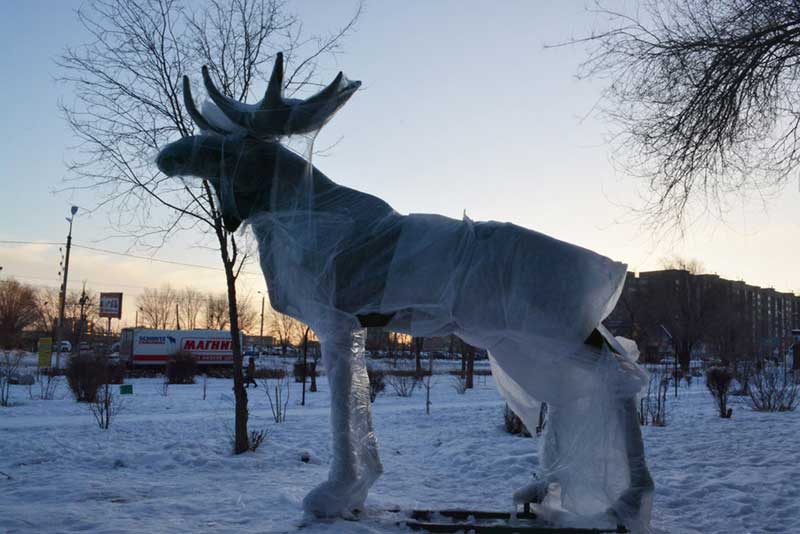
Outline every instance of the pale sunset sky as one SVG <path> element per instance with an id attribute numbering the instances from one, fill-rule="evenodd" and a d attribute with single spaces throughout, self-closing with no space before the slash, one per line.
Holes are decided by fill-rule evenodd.
<path id="1" fill-rule="evenodd" d="M 575 76 L 587 50 L 580 47 L 544 48 L 549 44 L 584 35 L 601 23 L 582 0 L 494 2 L 452 1 L 367 1 L 355 32 L 344 41 L 342 55 L 324 60 L 324 83 L 340 69 L 364 86 L 323 130 L 317 142 L 320 147 L 342 139 L 327 156 L 314 161 L 333 181 L 380 196 L 401 213 L 439 213 L 459 219 L 465 211 L 471 219 L 509 221 L 594 250 L 628 265 L 631 271 L 657 270 L 663 257 L 675 255 L 699 259 L 710 273 L 784 291 L 800 290 L 800 208 L 800 186 L 795 176 L 774 199 L 732 198 L 725 220 L 703 217 L 680 237 L 656 237 L 635 221 L 627 207 L 637 205 L 639 181 L 616 170 L 607 140 L 610 126 L 595 109 L 604 87 L 602 80 L 578 80 Z M 69 0 L 6 0 L 0 3 L 0 99 L 3 119 L 0 123 L 0 241 L 64 242 L 69 206 L 80 206 L 73 233 L 75 244 L 140 255 L 153 253 L 129 248 L 130 242 L 114 236 L 107 211 L 87 211 L 99 202 L 93 191 L 62 192 L 74 138 L 58 111 L 58 102 L 71 100 L 70 88 L 55 81 L 59 73 L 54 59 L 67 47 L 88 41 L 73 12 L 82 2 Z M 79 288 L 84 280 L 92 290 L 125 292 L 124 323 L 132 324 L 135 299 L 144 287 L 172 286 L 224 291 L 224 276 L 215 253 L 200 246 L 200 235 L 188 232 L 177 235 L 154 257 L 210 267 L 185 267 L 74 248 L 71 257 L 70 288 Z M 0 275 L 43 286 L 58 287 L 59 246 L 0 243 Z M 301 17 L 308 33 L 331 31 L 344 23 L 356 7 L 353 1 L 306 0 L 287 3 L 288 9 Z M 239 290 L 253 294 L 265 288 L 257 263 L 251 264 Z"/>

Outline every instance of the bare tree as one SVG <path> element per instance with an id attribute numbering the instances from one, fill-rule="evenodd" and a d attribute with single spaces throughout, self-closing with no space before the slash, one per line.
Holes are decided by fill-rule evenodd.
<path id="1" fill-rule="evenodd" d="M 140 311 L 140 321 L 149 328 L 164 329 L 172 328 L 175 324 L 175 312 L 178 296 L 177 292 L 168 285 L 166 285 L 159 289 L 145 288 L 142 293 L 137 299 L 137 305 Z"/>
<path id="2" fill-rule="evenodd" d="M 0 406 L 4 407 L 9 405 L 11 380 L 15 376 L 24 356 L 24 352 L 16 350 L 0 350 Z"/>
<path id="3" fill-rule="evenodd" d="M 58 315 L 59 294 L 57 288 L 40 288 L 36 294 L 37 317 L 34 325 L 37 330 L 45 332 L 53 332 L 57 321 Z"/>
<path id="4" fill-rule="evenodd" d="M 646 178 L 647 189 L 643 211 L 647 221 L 658 227 L 682 227 L 689 207 L 694 204 L 723 213 L 728 194 L 775 190 L 775 186 L 783 185 L 800 160 L 797 130 L 800 123 L 800 5 L 794 0 L 667 0 L 642 0 L 631 13 L 611 10 L 600 5 L 598 11 L 609 24 L 585 38 L 571 41 L 588 45 L 591 52 L 581 71 L 581 75 L 608 79 L 606 114 L 620 127 L 616 141 L 630 170 Z"/>
<path id="5" fill-rule="evenodd" d="M 282 354 L 286 354 L 287 349 L 300 333 L 301 324 L 296 320 L 289 316 L 273 310 L 271 321 L 271 332 L 277 340 L 281 348 Z"/>
<path id="6" fill-rule="evenodd" d="M 218 294 L 210 294 L 205 297 L 203 307 L 205 315 L 205 326 L 209 329 L 223 330 L 229 328 L 230 322 L 230 315 L 228 299 L 225 293 Z M 239 319 L 239 329 L 244 332 L 252 332 L 257 323 L 258 316 L 249 294 L 242 297 L 237 297 L 237 311 Z"/>
<path id="7" fill-rule="evenodd" d="M 0 348 L 17 348 L 21 342 L 21 336 L 23 329 L 33 325 L 37 319 L 38 315 L 36 292 L 32 287 L 12 279 L 0 281 Z"/>
<path id="8" fill-rule="evenodd" d="M 248 451 L 247 398 L 243 383 L 236 282 L 248 255 L 235 235 L 226 229 L 218 202 L 208 182 L 169 178 L 159 173 L 151 158 L 164 143 L 193 134 L 194 126 L 182 106 L 180 84 L 182 75 L 195 76 L 206 64 L 215 83 L 227 96 L 243 101 L 250 96 L 264 76 L 263 67 L 270 62 L 276 52 L 282 50 L 289 66 L 284 82 L 289 94 L 300 90 L 315 78 L 320 57 L 337 52 L 343 38 L 353 27 L 361 9 L 339 30 L 325 36 L 303 36 L 301 20 L 287 11 L 285 3 L 275 0 L 214 0 L 186 4 L 177 0 L 91 0 L 78 11 L 79 20 L 89 37 L 86 46 L 66 50 L 60 60 L 62 79 L 74 88 L 74 103 L 63 105 L 64 116 L 80 142 L 77 160 L 71 164 L 73 188 L 101 190 L 104 198 L 98 204 L 116 215 L 111 223 L 138 244 L 159 247 L 177 230 L 199 230 L 219 251 L 225 275 L 234 364 L 235 430 L 235 453 Z"/>
<path id="9" fill-rule="evenodd" d="M 192 287 L 185 287 L 179 294 L 178 298 L 181 323 L 187 329 L 192 330 L 199 327 L 199 317 L 205 305 L 205 299 L 203 293 Z"/>
<path id="10" fill-rule="evenodd" d="M 686 271 L 692 275 L 703 274 L 706 270 L 704 264 L 700 260 L 693 258 L 686 258 L 676 255 L 670 257 L 662 258 L 660 261 L 662 269 L 669 270 L 679 270 Z"/>
<path id="11" fill-rule="evenodd" d="M 259 325 L 259 314 L 253 302 L 252 296 L 248 294 L 238 296 L 237 304 L 239 319 L 239 325 L 241 330 L 249 334 L 256 332 Z"/>
<path id="12" fill-rule="evenodd" d="M 217 329 L 221 330 L 227 327 L 229 319 L 229 312 L 227 306 L 227 299 L 225 294 L 211 294 L 206 297 L 205 304 L 205 326 L 209 329 Z"/>

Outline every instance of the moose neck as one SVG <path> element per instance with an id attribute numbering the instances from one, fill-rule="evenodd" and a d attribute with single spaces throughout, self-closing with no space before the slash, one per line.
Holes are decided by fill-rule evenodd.
<path id="1" fill-rule="evenodd" d="M 274 152 L 274 173 L 271 181 L 261 181 L 271 185 L 264 187 L 258 192 L 236 191 L 236 202 L 239 213 L 249 216 L 255 215 L 261 212 L 281 213 L 300 212 L 323 212 L 346 217 L 361 224 L 368 224 L 372 221 L 397 214 L 386 202 L 374 196 L 335 183 L 303 157 L 275 142 L 267 149 Z"/>

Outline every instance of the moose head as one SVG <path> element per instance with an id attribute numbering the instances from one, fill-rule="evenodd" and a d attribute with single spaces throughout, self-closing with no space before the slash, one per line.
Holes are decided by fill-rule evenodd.
<path id="1" fill-rule="evenodd" d="M 304 100 L 283 97 L 284 75 L 283 54 L 278 52 L 264 98 L 254 105 L 239 102 L 222 94 L 214 84 L 205 65 L 202 69 L 203 81 L 210 99 L 223 116 L 206 112 L 205 116 L 198 110 L 193 99 L 188 77 L 183 76 L 183 94 L 186 110 L 202 133 L 198 135 L 188 136 L 169 144 L 159 152 L 156 162 L 159 169 L 168 176 L 193 176 L 209 180 L 217 192 L 226 229 L 233 232 L 251 213 L 258 199 L 265 205 L 270 205 L 271 179 L 278 174 L 289 181 L 303 179 L 307 162 L 279 144 L 280 137 L 310 133 L 320 129 L 349 99 L 360 88 L 361 82 L 348 80 L 340 71 L 333 82 L 316 94 Z M 282 186 L 292 188 L 291 182 Z"/>

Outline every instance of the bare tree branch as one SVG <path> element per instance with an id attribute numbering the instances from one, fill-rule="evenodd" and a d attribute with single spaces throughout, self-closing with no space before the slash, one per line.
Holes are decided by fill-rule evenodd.
<path id="1" fill-rule="evenodd" d="M 619 128 L 613 140 L 626 170 L 645 179 L 646 189 L 641 213 L 654 228 L 682 228 L 692 207 L 724 215 L 727 197 L 734 194 L 770 195 L 783 185 L 800 160 L 797 139 L 800 116 L 800 95 L 797 82 L 800 75 L 800 4 L 795 0 L 729 0 L 725 2 L 710 0 L 645 0 L 634 14 L 614 11 L 597 4 L 595 14 L 609 22 L 610 27 L 566 44 L 586 44 L 590 54 L 579 75 L 608 80 L 604 112 Z"/>

